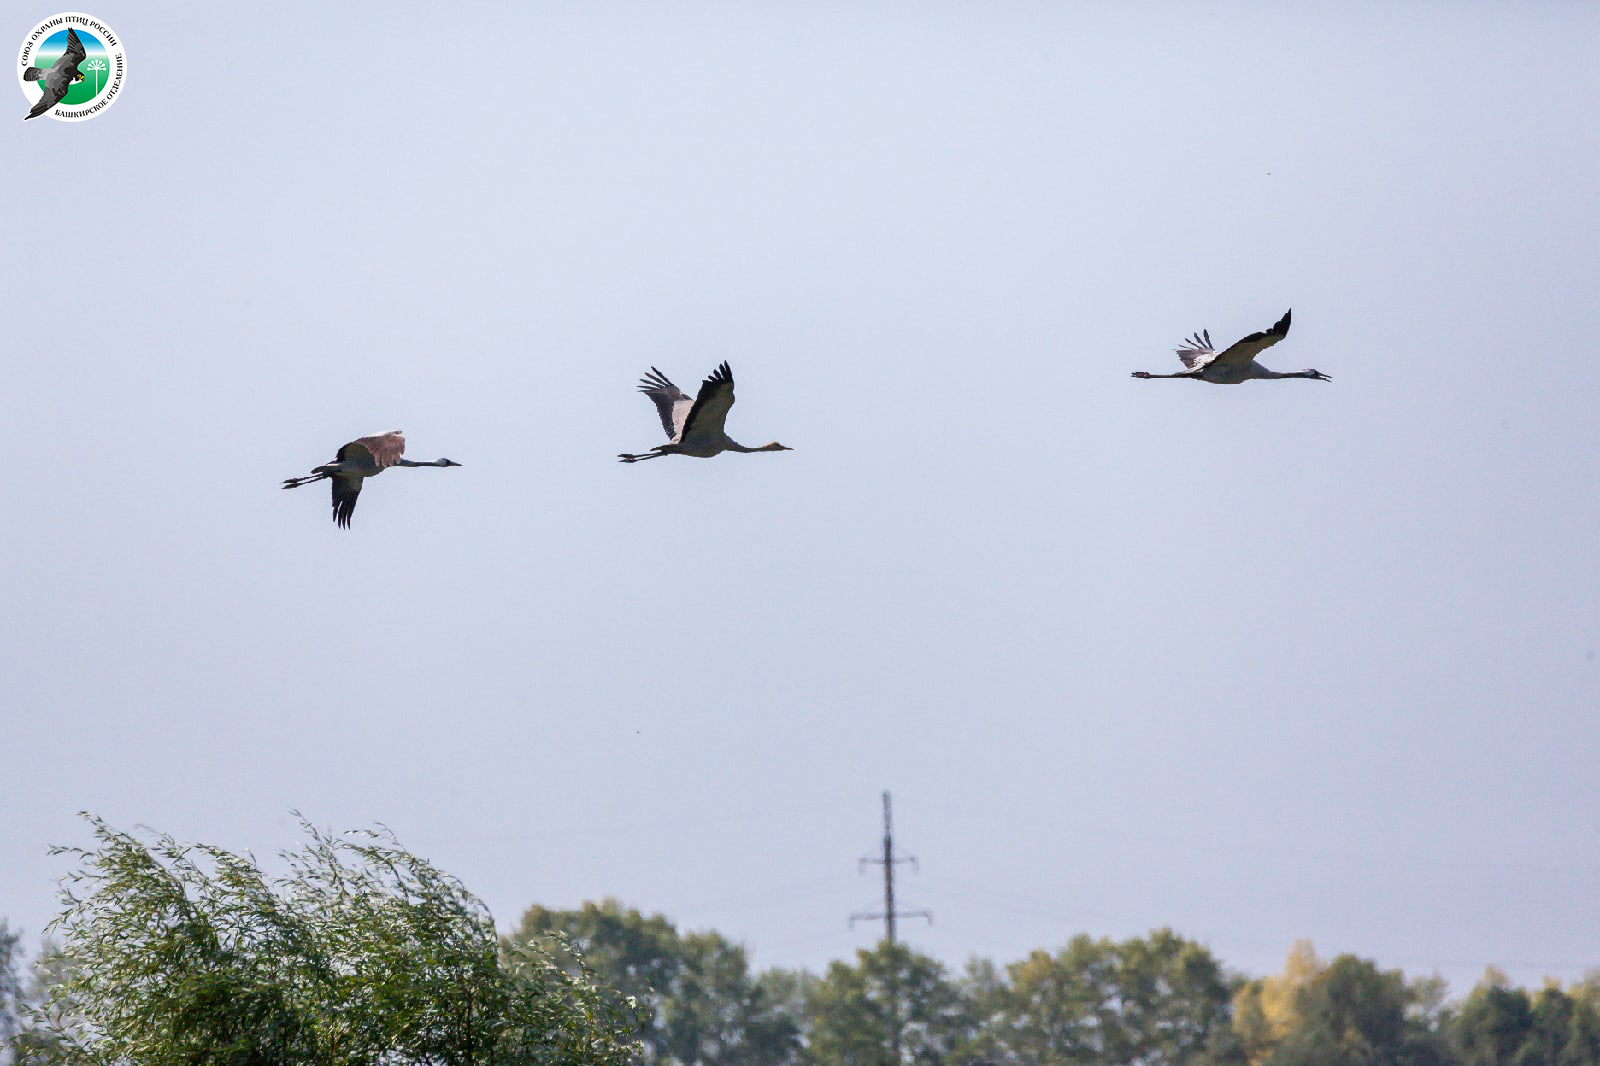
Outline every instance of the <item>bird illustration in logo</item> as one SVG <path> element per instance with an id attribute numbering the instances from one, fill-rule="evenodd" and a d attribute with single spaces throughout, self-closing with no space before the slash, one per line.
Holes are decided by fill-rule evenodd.
<path id="1" fill-rule="evenodd" d="M 24 81 L 42 81 L 42 96 L 25 117 L 25 121 L 39 116 L 54 108 L 66 94 L 73 83 L 84 81 L 84 76 L 78 69 L 79 65 L 86 57 L 86 52 L 74 30 L 69 28 L 67 32 L 67 49 L 48 70 L 37 67 L 29 67 L 24 73 Z"/>

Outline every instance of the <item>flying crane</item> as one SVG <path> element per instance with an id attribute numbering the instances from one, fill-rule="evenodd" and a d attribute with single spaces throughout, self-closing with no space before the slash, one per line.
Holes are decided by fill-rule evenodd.
<path id="1" fill-rule="evenodd" d="M 374 477 L 390 467 L 454 467 L 462 464 L 443 458 L 428 462 L 416 462 L 402 458 L 406 443 L 401 430 L 359 438 L 346 444 L 339 449 L 334 462 L 313 468 L 309 476 L 285 479 L 282 488 L 289 489 L 326 479 L 331 482 L 333 519 L 342 528 L 349 528 L 352 513 L 366 478 Z"/>
<path id="2" fill-rule="evenodd" d="M 1253 379 L 1307 378 L 1328 381 L 1330 377 L 1314 369 L 1282 373 L 1271 371 L 1256 362 L 1256 356 L 1285 337 L 1289 331 L 1292 311 L 1287 311 L 1280 320 L 1268 330 L 1252 333 L 1219 352 L 1214 349 L 1207 330 L 1195 334 L 1177 348 L 1176 352 L 1186 367 L 1184 371 L 1171 374 L 1158 374 L 1145 371 L 1134 371 L 1131 375 L 1136 378 L 1184 378 L 1220 384 L 1234 384 Z"/>
<path id="3" fill-rule="evenodd" d="M 725 419 L 734 401 L 734 383 L 729 364 L 723 361 L 702 384 L 696 397 L 692 400 L 653 366 L 638 387 L 654 402 L 669 441 L 643 454 L 620 453 L 621 462 L 631 463 L 673 454 L 710 458 L 727 450 L 745 453 L 792 450 L 776 442 L 757 447 L 746 447 L 731 439 L 724 430 Z"/>

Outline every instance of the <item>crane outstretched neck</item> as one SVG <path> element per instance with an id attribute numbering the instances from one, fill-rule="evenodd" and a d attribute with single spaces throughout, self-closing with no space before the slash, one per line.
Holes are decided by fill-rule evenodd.
<path id="1" fill-rule="evenodd" d="M 789 450 L 794 450 L 775 441 L 759 447 L 747 447 L 730 439 L 727 443 L 728 450 L 748 453 Z"/>
<path id="2" fill-rule="evenodd" d="M 1257 376 L 1265 378 L 1277 379 L 1296 378 L 1303 378 L 1327 381 L 1331 381 L 1331 377 L 1314 369 L 1309 369 L 1296 372 L 1277 372 L 1267 371 Z"/>

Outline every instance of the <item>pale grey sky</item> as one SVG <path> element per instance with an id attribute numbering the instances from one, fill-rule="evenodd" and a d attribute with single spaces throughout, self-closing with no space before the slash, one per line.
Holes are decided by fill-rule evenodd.
<path id="1" fill-rule="evenodd" d="M 1334 5 L 818 4 L 159 5 L 95 1 L 129 49 L 125 96 L 91 123 L 21 122 L 29 100 L 14 91 L 0 174 L 11 251 L 0 262 L 9 347 L 0 399 L 5 780 L 0 792 L 0 913 L 34 936 L 55 911 L 56 843 L 86 843 L 77 810 L 265 855 L 296 842 L 291 808 L 334 828 L 384 822 L 483 896 L 506 926 L 533 902 L 562 907 L 605 895 L 746 941 L 756 964 L 821 967 L 880 934 L 844 923 L 881 891 L 855 864 L 879 845 L 879 791 L 893 789 L 901 846 L 922 860 L 899 899 L 937 916 L 907 939 L 952 963 L 1171 925 L 1250 973 L 1275 971 L 1295 938 L 1467 986 L 1491 962 L 1528 983 L 1600 965 L 1600 499 L 1595 336 L 1600 333 L 1600 9 L 1591 4 Z M 731 434 L 795 452 L 622 466 L 613 456 L 656 443 L 660 425 L 633 383 L 652 364 L 689 389 L 725 358 L 739 381 Z M 1227 342 L 1292 309 L 1294 329 L 1262 362 L 1334 377 L 1225 387 L 1129 378 L 1132 369 L 1175 370 L 1174 344 L 1201 327 Z M 395 471 L 368 485 L 349 533 L 333 528 L 324 490 L 278 491 L 353 436 L 404 428 L 414 459 L 455 458 L 461 469 Z M 14 45 L 51 8 L 12 9 L 0 36 Z"/>

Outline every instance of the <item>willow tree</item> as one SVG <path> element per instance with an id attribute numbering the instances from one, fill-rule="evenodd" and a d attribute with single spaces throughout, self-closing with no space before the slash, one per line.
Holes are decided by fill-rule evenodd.
<path id="1" fill-rule="evenodd" d="M 455 879 L 402 848 L 386 830 L 333 835 L 302 821 L 306 843 L 281 855 L 286 872 L 270 876 L 252 857 L 152 833 L 138 838 L 90 816 L 96 847 L 54 849 L 77 859 L 80 867 L 62 880 L 63 912 L 52 924 L 68 967 L 52 1006 L 57 1031 L 85 1061 L 232 1066 L 291 1062 L 331 1066 L 363 1064 L 625 1064 L 636 1050 L 630 1029 L 582 968 L 543 945 L 499 942 L 487 907 Z"/>

